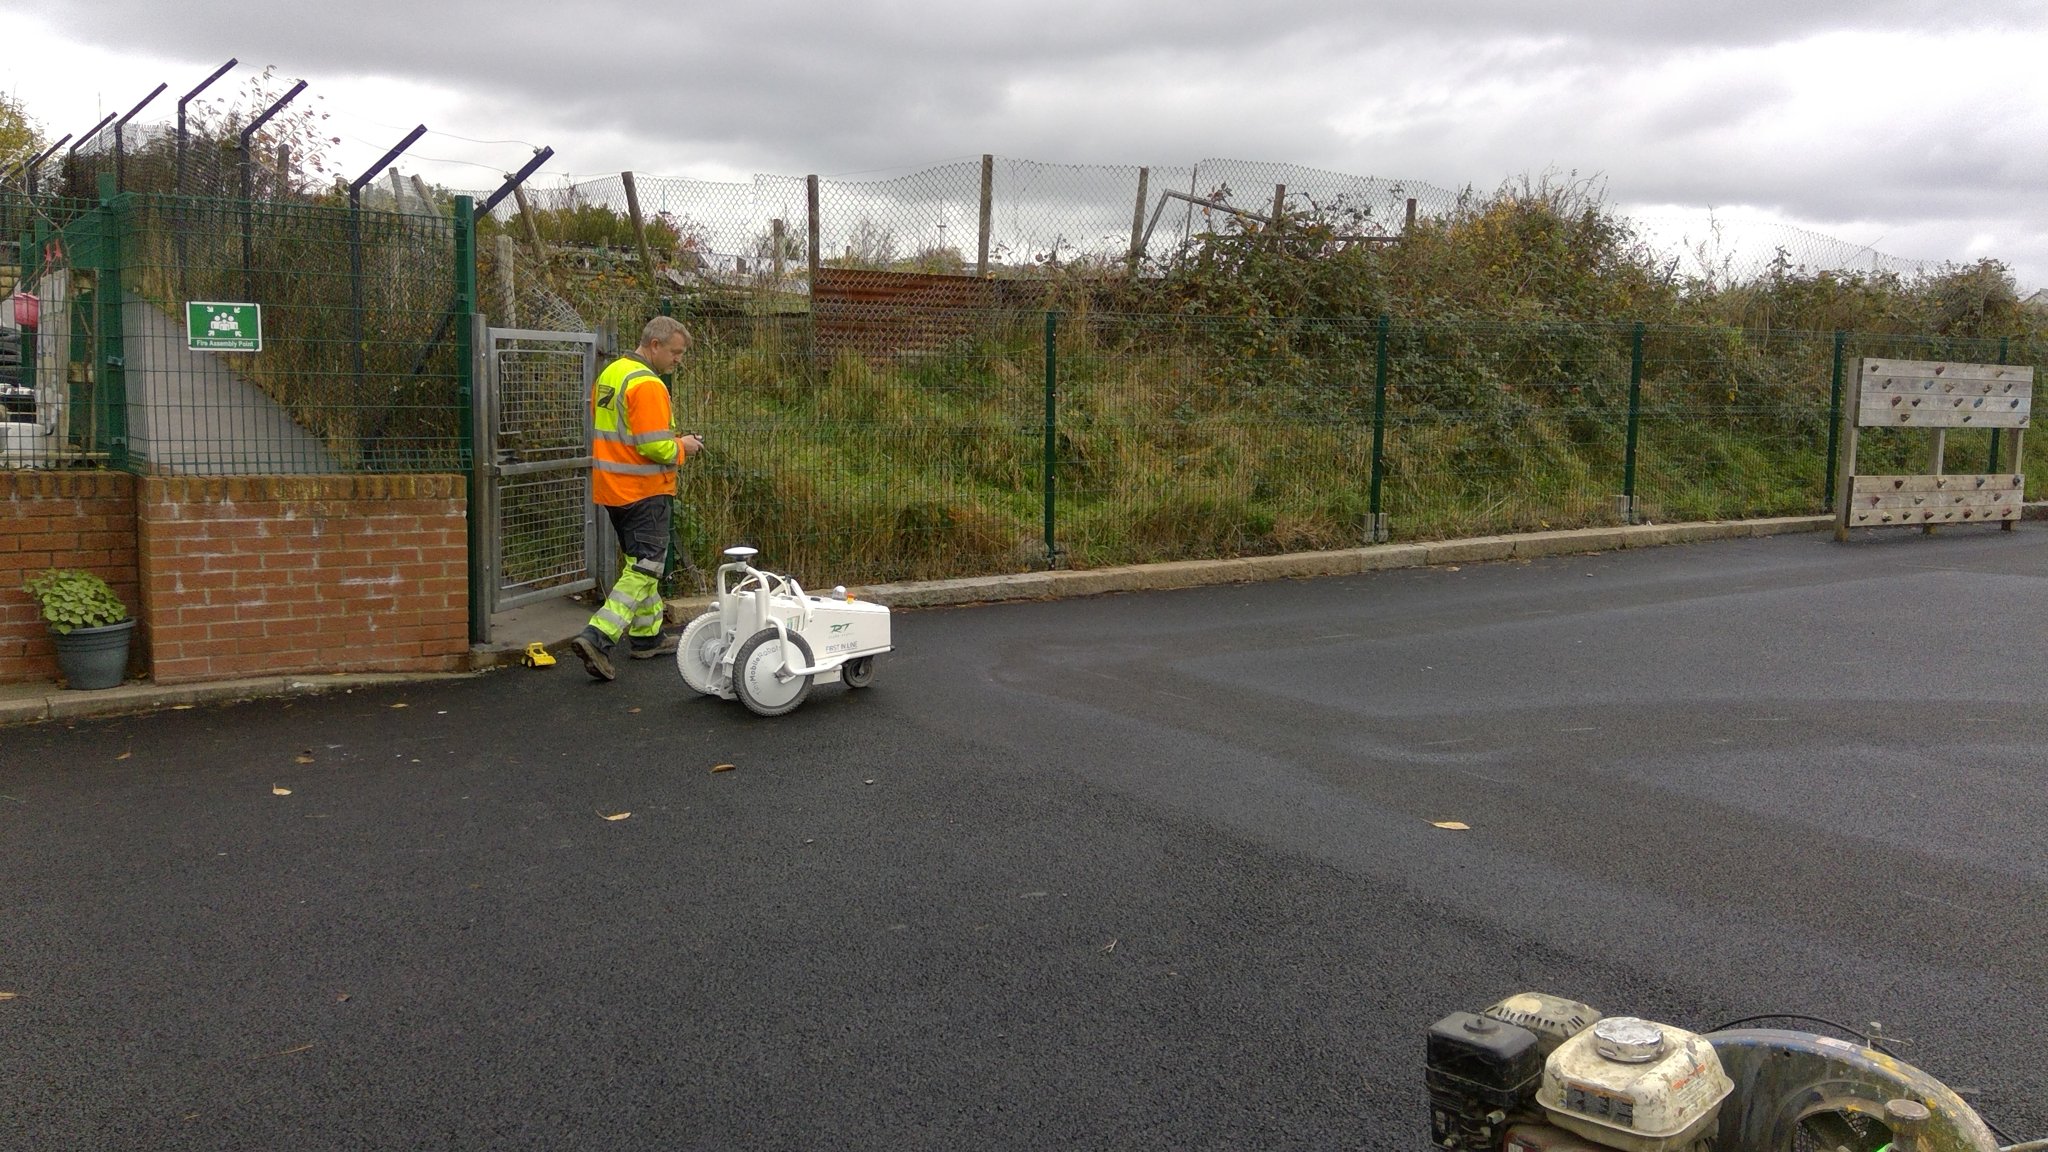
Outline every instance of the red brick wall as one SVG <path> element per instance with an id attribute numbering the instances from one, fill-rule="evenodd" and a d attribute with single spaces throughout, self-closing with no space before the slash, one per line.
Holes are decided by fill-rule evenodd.
<path id="1" fill-rule="evenodd" d="M 134 616 L 141 612 L 135 532 L 135 479 L 120 473 L 0 470 L 0 682 L 54 680 L 58 674 L 48 631 L 35 600 L 22 590 L 24 580 L 50 568 L 81 568 L 106 578 Z M 131 670 L 143 667 L 142 643 L 131 647 Z"/>
<path id="2" fill-rule="evenodd" d="M 136 500 L 142 604 L 150 634 L 153 679 L 165 684 L 281 673 L 456 670 L 467 666 L 468 640 L 465 498 L 461 478 L 453 476 L 324 476 L 318 477 L 142 478 Z"/>

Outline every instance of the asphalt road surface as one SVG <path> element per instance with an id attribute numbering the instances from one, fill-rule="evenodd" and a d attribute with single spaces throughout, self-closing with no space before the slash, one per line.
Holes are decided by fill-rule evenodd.
<path id="1" fill-rule="evenodd" d="M 627 663 L 617 684 L 592 685 L 573 662 L 435 685 L 0 730 L 0 992 L 0 1149 L 1424 1148 L 1421 1032 L 1441 1014 L 1533 989 L 1699 1029 L 1762 1011 L 1878 1022 L 2016 1139 L 2048 1136 L 2047 530 L 2012 532 L 1876 533 L 1845 548 L 1821 535 L 1066 602 L 901 614 L 872 688 L 820 687 L 798 712 L 770 721 L 684 690 L 671 662 Z"/>

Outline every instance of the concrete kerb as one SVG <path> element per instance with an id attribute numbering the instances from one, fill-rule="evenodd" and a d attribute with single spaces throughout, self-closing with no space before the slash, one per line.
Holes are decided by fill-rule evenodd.
<path id="1" fill-rule="evenodd" d="M 1343 576 L 1416 567 L 1521 559 L 1824 530 L 1833 527 L 1832 515 L 1563 530 L 1265 556 L 1011 574 L 855 587 L 855 595 L 896 608 L 920 608 L 1174 589 L 1274 580 Z M 265 677 L 201 684 L 163 686 L 141 683 L 96 692 L 42 691 L 0 694 L 0 725 L 39 720 L 105 716 L 201 704 L 457 678 L 474 672 Z M 669 622 L 686 622 L 711 607 L 709 596 L 690 596 L 666 602 Z M 480 669 L 515 660 L 521 646 L 506 646 L 496 651 L 473 653 L 473 665 Z M 549 650 L 563 650 L 571 635 L 547 643 Z M 2028 519 L 2044 516 L 2044 505 L 2029 505 Z"/>
<path id="2" fill-rule="evenodd" d="M 466 678 L 473 673 L 372 673 L 262 677 L 213 682 L 162 686 L 149 683 L 134 683 L 104 690 L 70 691 L 48 686 L 45 691 L 0 699 L 0 726 L 37 721 L 93 718 L 263 698 L 282 697 L 394 685 L 405 685 Z"/>
<path id="3" fill-rule="evenodd" d="M 1171 589 L 1283 579 L 1352 575 L 1403 568 L 1496 561 L 1620 550 L 1718 539 L 1747 538 L 1829 529 L 1834 521 L 1830 515 L 1563 530 L 1256 557 L 1192 561 L 867 586 L 852 590 L 861 597 L 896 608 L 925 607 Z M 672 613 L 672 617 L 689 618 L 709 605 L 706 599 L 687 600 L 688 611 Z"/>

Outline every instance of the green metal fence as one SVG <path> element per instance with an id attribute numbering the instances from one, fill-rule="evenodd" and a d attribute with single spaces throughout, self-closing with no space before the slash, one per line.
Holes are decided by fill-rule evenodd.
<path id="1" fill-rule="evenodd" d="M 988 295 L 1008 306 L 955 309 L 841 303 L 815 314 L 781 288 L 743 299 L 664 302 L 631 277 L 583 303 L 630 338 L 649 310 L 683 310 L 700 339 L 674 380 L 679 427 L 706 435 L 709 451 L 684 469 L 679 533 L 700 565 L 729 543 L 755 542 L 773 563 L 814 579 L 868 581 L 1249 554 L 1596 524 L 1819 512 L 1829 506 L 1840 398 L 1861 356 L 2043 364 L 2037 342 L 1609 323 L 1504 323 L 1381 317 L 1298 319 L 1047 311 L 1030 292 Z M 78 466 L 189 473 L 467 470 L 471 313 L 526 322 L 535 300 L 492 240 L 480 253 L 466 202 L 446 216 L 352 209 L 335 201 L 243 201 L 110 192 L 97 201 L 0 199 L 14 276 L 42 296 L 42 326 L 0 362 L 1 466 Z M 260 304 L 261 350 L 193 351 L 188 304 Z M 1927 440 L 1878 428 L 1863 435 L 1863 471 L 1924 469 Z M 1988 469 L 1993 436 L 1980 430 L 1946 437 L 1948 471 Z"/>
<path id="2" fill-rule="evenodd" d="M 791 570 L 841 580 L 880 580 L 1263 553 L 1548 528 L 1825 512 L 1831 503 L 1837 364 L 1850 382 L 1859 356 L 1999 360 L 2001 341 L 1601 324 L 1432 323 L 1374 318 L 1298 321 L 1017 312 L 867 317 L 864 338 L 842 347 L 805 317 L 696 319 L 700 341 L 678 376 L 679 426 L 705 433 L 710 450 L 683 472 L 682 537 L 701 563 L 723 544 L 748 541 Z M 1922 468 L 1926 439 L 1865 433 L 1863 471 Z M 874 355 L 872 333 L 920 325 L 956 336 L 894 355 Z M 1987 468 L 1989 436 L 1981 431 L 1949 437 L 1949 471 Z M 2041 364 L 2044 349 L 2004 342 L 2009 362 Z"/>
<path id="3" fill-rule="evenodd" d="M 461 339 L 474 296 L 460 296 L 458 238 L 468 220 L 300 201 L 242 201 L 129 193 L 91 202 L 0 198 L 0 217 L 13 227 L 21 286 L 40 297 L 42 317 L 19 376 L 49 434 L 13 437 L 0 466 L 97 466 L 180 474 L 460 471 L 466 407 Z M 191 327 L 192 317 L 217 315 L 233 304 L 245 324 L 226 340 Z"/>

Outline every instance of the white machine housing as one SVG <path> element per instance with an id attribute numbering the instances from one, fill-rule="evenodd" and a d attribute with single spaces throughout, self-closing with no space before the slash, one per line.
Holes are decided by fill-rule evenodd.
<path id="1" fill-rule="evenodd" d="M 1552 1123 L 1599 1145 L 1629 1152 L 1680 1152 L 1708 1133 L 1733 1085 L 1712 1045 L 1701 1036 L 1672 1026 L 1630 1017 L 1608 1017 L 1565 1041 L 1546 1059 L 1537 1099 Z"/>
<path id="2" fill-rule="evenodd" d="M 750 563 L 757 550 L 736 546 L 725 550 L 729 561 L 717 570 L 715 606 L 686 627 L 677 649 L 678 670 L 694 690 L 728 699 L 740 698 L 750 709 L 768 716 L 794 709 L 814 683 L 846 682 L 851 687 L 865 686 L 875 656 L 892 651 L 889 609 L 885 606 L 855 599 L 838 586 L 830 597 L 806 593 L 794 578 L 758 569 Z"/>

